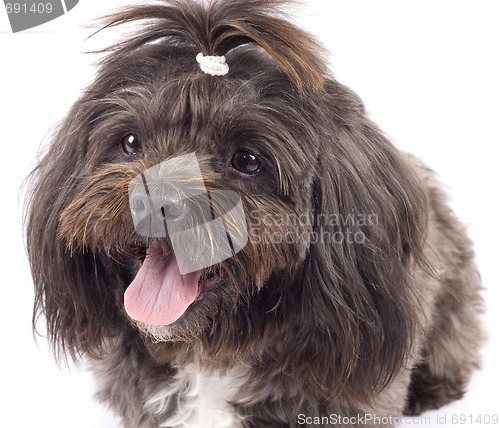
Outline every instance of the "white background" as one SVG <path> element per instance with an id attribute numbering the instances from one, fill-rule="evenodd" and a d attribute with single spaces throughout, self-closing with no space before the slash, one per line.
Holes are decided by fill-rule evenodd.
<path id="1" fill-rule="evenodd" d="M 453 414 L 471 415 L 474 419 L 481 415 L 500 413 L 498 388 L 499 328 L 500 315 L 497 265 L 499 253 L 499 170 L 498 159 L 499 135 L 500 67 L 499 63 L 500 15 L 496 1 L 387 1 L 328 1 L 310 0 L 299 10 L 298 21 L 316 33 L 332 54 L 330 59 L 336 77 L 362 95 L 371 116 L 399 147 L 420 156 L 441 175 L 449 190 L 454 208 L 469 227 L 469 232 L 476 244 L 478 262 L 484 281 L 487 311 L 485 322 L 491 338 L 484 350 L 484 368 L 475 374 L 464 399 L 437 411 L 427 413 L 429 420 L 406 421 L 400 426 L 452 427 L 481 427 L 479 423 L 459 425 L 451 423 Z M 62 118 L 87 82 L 92 79 L 94 57 L 80 53 L 93 48 L 96 42 L 83 42 L 90 31 L 79 26 L 121 2 L 113 1 L 81 0 L 67 15 L 29 31 L 12 34 L 2 4 L 0 8 L 0 91 L 1 221 L 0 370 L 0 428 L 113 428 L 118 426 L 109 413 L 92 399 L 92 378 L 78 369 L 58 369 L 54 363 L 43 338 L 36 345 L 31 332 L 32 286 L 22 238 L 21 184 L 34 162 L 39 145 L 52 127 Z M 100 47 L 107 37 L 98 36 Z"/>

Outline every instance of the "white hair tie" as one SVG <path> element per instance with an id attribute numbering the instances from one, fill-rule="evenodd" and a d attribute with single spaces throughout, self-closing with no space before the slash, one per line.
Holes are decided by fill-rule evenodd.
<path id="1" fill-rule="evenodd" d="M 197 53 L 196 60 L 199 64 L 202 71 L 207 74 L 214 76 L 220 76 L 225 75 L 229 72 L 229 68 L 226 62 L 225 56 L 206 56 L 201 53 Z"/>

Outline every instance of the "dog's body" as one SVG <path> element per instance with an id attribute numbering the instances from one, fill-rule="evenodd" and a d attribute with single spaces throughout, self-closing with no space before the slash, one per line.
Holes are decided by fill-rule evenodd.
<path id="1" fill-rule="evenodd" d="M 462 227 L 446 204 L 433 173 L 415 159 L 396 150 L 367 118 L 360 99 L 328 75 L 314 40 L 279 17 L 273 7 L 284 2 L 230 0 L 203 5 L 175 2 L 137 8 L 110 19 L 110 26 L 145 18 L 151 24 L 141 33 L 114 47 L 88 90 L 74 106 L 37 169 L 28 216 L 28 247 L 36 289 L 35 314 L 44 313 L 56 351 L 90 359 L 99 387 L 98 396 L 122 418 L 126 428 L 181 427 L 394 426 L 395 418 L 438 407 L 463 395 L 470 373 L 478 364 L 478 348 L 482 337 L 478 321 L 480 280 L 473 261 L 472 247 Z M 158 163 L 195 152 L 203 177 L 186 180 L 211 192 L 212 218 L 218 207 L 212 196 L 224 191 L 239 195 L 246 214 L 248 242 L 242 240 L 243 231 L 232 222 L 231 257 L 184 276 L 172 236 L 142 236 L 132 219 L 144 204 L 131 196 L 131 182 Z M 178 290 L 180 294 L 163 302 L 171 311 L 156 309 L 157 297 Z M 176 217 L 192 209 L 175 200 Z M 198 52 L 215 56 L 208 64 L 196 61 Z M 246 245 L 234 252 L 238 237 Z"/>

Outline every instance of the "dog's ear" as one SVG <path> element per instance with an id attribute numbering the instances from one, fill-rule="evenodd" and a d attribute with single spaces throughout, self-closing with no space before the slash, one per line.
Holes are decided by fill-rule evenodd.
<path id="1" fill-rule="evenodd" d="M 116 289 L 115 285 L 123 273 L 105 257 L 98 254 L 81 250 L 70 251 L 58 236 L 58 230 L 61 213 L 74 197 L 75 183 L 87 164 L 86 151 L 88 144 L 88 130 L 89 114 L 82 101 L 76 103 L 56 133 L 51 146 L 31 175 L 25 216 L 27 249 L 35 287 L 35 303 L 33 320 L 35 331 L 39 315 L 45 315 L 47 325 L 47 331 L 57 355 L 68 353 L 75 358 L 83 353 L 98 354 L 100 345 L 105 338 L 110 336 L 119 321 L 114 295 Z"/>
<path id="2" fill-rule="evenodd" d="M 412 272 L 417 264 L 425 266 L 422 255 L 427 219 L 427 201 L 415 173 L 405 158 L 366 117 L 363 106 L 358 97 L 332 80 L 326 86 L 324 133 L 313 191 L 314 234 L 309 256 L 302 277 L 302 302 L 310 302 L 315 312 L 303 313 L 304 325 L 320 326 L 315 329 L 322 337 L 311 338 L 311 332 L 304 332 L 304 349 L 309 359 L 317 363 L 310 365 L 319 385 L 335 385 L 335 393 L 359 398 L 363 391 L 368 395 L 384 386 L 406 361 L 416 329 L 418 296 L 414 295 Z M 336 361 L 325 361 L 321 355 L 336 355 Z"/>

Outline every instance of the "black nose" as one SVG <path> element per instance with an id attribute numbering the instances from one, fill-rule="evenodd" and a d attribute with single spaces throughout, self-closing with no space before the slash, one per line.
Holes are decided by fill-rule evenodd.
<path id="1" fill-rule="evenodd" d="M 142 218 L 147 215 L 153 215 L 160 219 L 167 221 L 177 221 L 185 216 L 187 208 L 185 201 L 183 198 L 163 195 L 160 197 L 153 197 L 148 194 L 141 194 L 139 193 L 134 195 L 130 199 L 130 205 L 133 215 Z"/>
<path id="2" fill-rule="evenodd" d="M 184 218 L 187 210 L 186 204 L 185 200 L 180 197 L 180 195 L 176 196 L 169 195 L 159 200 L 160 211 L 162 219 L 168 222 L 175 222 L 179 221 Z"/>
<path id="3" fill-rule="evenodd" d="M 149 186 L 149 188 L 138 189 L 129 195 L 130 210 L 135 224 L 136 229 L 141 235 L 149 237 L 167 237 L 169 228 L 180 227 L 187 215 L 188 210 L 184 193 L 174 186 L 163 184 L 160 186 Z"/>

